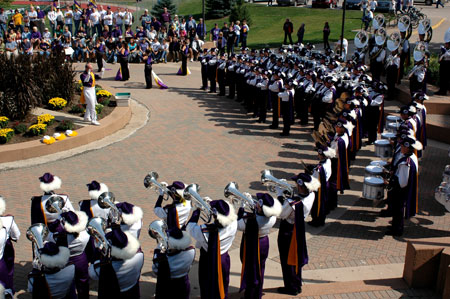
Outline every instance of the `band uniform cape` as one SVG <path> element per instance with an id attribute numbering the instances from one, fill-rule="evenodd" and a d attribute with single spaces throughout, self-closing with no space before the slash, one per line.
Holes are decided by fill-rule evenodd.
<path id="1" fill-rule="evenodd" d="M 260 258 L 259 237 L 258 233 L 259 229 L 255 214 L 251 214 L 247 219 L 244 235 L 243 235 L 242 239 L 240 255 L 242 263 L 241 276 L 240 292 L 248 288 L 254 288 L 260 284 L 262 279 Z"/>
<path id="2" fill-rule="evenodd" d="M 295 267 L 296 273 L 298 274 L 302 267 L 308 263 L 308 255 L 306 242 L 305 229 L 304 212 L 303 201 L 299 200 L 291 204 L 295 205 L 295 222 L 289 249 L 287 264 Z M 299 199 L 298 197 L 293 199 Z"/>
<path id="3" fill-rule="evenodd" d="M 0 285 L 4 286 L 5 289 L 10 289 L 14 292 L 13 278 L 14 274 L 14 263 L 15 253 L 14 249 L 10 235 L 10 231 L 13 224 L 14 220 L 13 216 L 0 216 L 0 225 L 1 229 L 5 229 L 5 236 L 6 238 L 4 244 L 0 244 L 0 246 L 4 246 L 3 249 L 3 256 L 0 260 Z M 7 225 L 6 222 L 11 223 L 11 225 Z M 2 214 L 0 210 L 0 215 Z"/>
<path id="4" fill-rule="evenodd" d="M 85 104 L 86 102 L 86 98 L 91 98 L 95 99 L 95 104 L 96 102 L 96 98 L 95 81 L 96 77 L 100 78 L 97 76 L 92 72 L 89 73 L 83 72 L 80 76 L 81 81 L 83 85 L 83 91 L 80 98 L 80 102 L 81 104 Z M 89 74 L 91 78 L 86 83 L 86 78 Z"/>

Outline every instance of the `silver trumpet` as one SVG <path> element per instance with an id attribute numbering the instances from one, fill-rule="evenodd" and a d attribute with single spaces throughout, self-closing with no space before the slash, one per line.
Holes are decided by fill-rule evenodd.
<path id="1" fill-rule="evenodd" d="M 49 212 L 52 213 L 56 213 L 61 214 L 62 212 L 62 210 L 65 204 L 64 199 L 60 196 L 56 194 L 52 194 L 48 199 L 45 205 L 45 209 Z"/>
<path id="2" fill-rule="evenodd" d="M 158 193 L 161 191 L 165 192 L 164 193 L 164 200 L 168 200 L 170 190 L 165 186 L 158 182 L 157 180 L 159 177 L 158 173 L 154 171 L 152 171 L 148 173 L 144 179 L 144 184 L 145 188 L 156 189 L 154 190 Z"/>
<path id="3" fill-rule="evenodd" d="M 34 260 L 33 262 L 34 266 L 38 268 L 38 270 L 42 270 L 42 264 L 40 261 L 40 255 L 39 250 L 43 248 L 44 244 L 44 241 L 47 237 L 49 232 L 47 227 L 43 224 L 41 223 L 37 223 L 32 225 L 28 228 L 28 229 L 26 233 L 27 239 L 31 241 L 33 245 Z"/>
<path id="4" fill-rule="evenodd" d="M 227 198 L 231 198 L 231 201 L 236 210 L 242 207 L 247 212 L 253 213 L 255 211 L 256 207 L 256 202 L 253 198 L 249 198 L 239 191 L 238 184 L 234 182 L 229 182 L 231 183 L 227 184 L 224 190 L 224 196 Z"/>
<path id="5" fill-rule="evenodd" d="M 191 200 L 194 209 L 199 208 L 201 211 L 200 217 L 205 223 L 209 223 L 212 219 L 212 216 L 215 214 L 208 203 L 198 194 L 200 188 L 198 184 L 191 184 L 186 187 L 186 188 L 183 193 L 183 197 L 186 199 Z"/>
<path id="6" fill-rule="evenodd" d="M 276 193 L 275 187 L 279 187 L 284 190 L 283 194 L 287 197 L 292 197 L 294 193 L 294 188 L 287 182 L 283 180 L 281 180 L 273 176 L 272 171 L 266 169 L 261 172 L 261 183 L 265 186 L 267 187 L 269 192 Z"/>
<path id="7" fill-rule="evenodd" d="M 109 256 L 110 252 L 110 245 L 108 240 L 106 239 L 105 232 L 107 226 L 106 222 L 103 218 L 99 217 L 93 217 L 88 223 L 86 229 L 90 236 L 91 235 L 95 240 L 95 245 L 101 252 L 103 256 Z"/>
<path id="8" fill-rule="evenodd" d="M 148 232 L 150 236 L 151 237 L 156 240 L 161 250 L 161 252 L 164 252 L 168 250 L 168 241 L 167 228 L 167 224 L 162 220 L 155 220 L 149 225 Z"/>
<path id="9" fill-rule="evenodd" d="M 105 209 L 110 208 L 110 211 L 109 216 L 112 223 L 119 224 L 121 223 L 121 214 L 118 208 L 116 207 L 115 202 L 115 195 L 111 192 L 104 192 L 99 196 L 98 200 L 98 204 L 101 208 Z"/>

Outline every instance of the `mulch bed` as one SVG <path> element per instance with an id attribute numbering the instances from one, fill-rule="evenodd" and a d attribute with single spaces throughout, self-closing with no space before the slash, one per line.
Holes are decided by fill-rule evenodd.
<path id="1" fill-rule="evenodd" d="M 48 135 L 50 136 L 59 131 L 55 131 L 60 122 L 61 121 L 55 120 L 53 124 L 47 127 L 46 131 L 44 134 L 37 136 L 28 136 L 27 133 L 15 134 L 10 141 L 4 144 L 0 144 L 0 146 L 30 141 L 37 140 L 41 140 L 44 135 Z M 37 123 L 37 116 L 30 114 L 23 120 L 21 121 L 10 120 L 7 127 L 12 128 L 18 123 L 26 125 L 27 128 L 32 125 Z M 115 101 L 113 95 L 109 106 L 105 106 L 102 110 L 101 114 L 97 116 L 99 120 L 109 115 L 114 109 Z M 76 92 L 73 101 L 61 110 L 57 111 L 66 113 L 71 116 L 69 112 L 73 105 L 80 104 L 80 92 Z M 73 130 L 77 130 L 83 127 L 79 125 L 74 124 L 72 131 Z M 83 117 L 85 113 L 75 113 L 71 115 L 73 115 L 77 115 Z M 65 132 L 58 132 L 63 134 Z M 72 136 L 67 138 L 73 138 Z M 48 114 L 52 114 L 51 112 Z"/>

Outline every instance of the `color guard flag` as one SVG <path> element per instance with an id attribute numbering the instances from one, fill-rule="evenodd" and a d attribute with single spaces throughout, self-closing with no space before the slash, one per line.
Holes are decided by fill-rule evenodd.
<path id="1" fill-rule="evenodd" d="M 81 10 L 81 5 L 75 0 L 74 1 L 74 5 L 77 10 Z"/>
<path id="2" fill-rule="evenodd" d="M 97 8 L 96 1 L 94 0 L 88 0 L 88 4 L 93 6 L 93 7 Z"/>

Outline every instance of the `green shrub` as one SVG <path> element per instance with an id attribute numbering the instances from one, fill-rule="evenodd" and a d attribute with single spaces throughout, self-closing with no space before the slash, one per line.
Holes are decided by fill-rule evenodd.
<path id="1" fill-rule="evenodd" d="M 102 97 L 98 99 L 98 103 L 103 105 L 104 106 L 109 106 L 110 102 L 110 99 L 106 97 Z"/>
<path id="2" fill-rule="evenodd" d="M 104 107 L 105 106 L 101 104 L 97 104 L 95 108 L 96 109 L 96 113 L 99 115 L 101 114 Z"/>
<path id="3" fill-rule="evenodd" d="M 44 134 L 47 128 L 47 125 L 45 124 L 36 124 L 29 127 L 27 133 L 30 136 L 36 136 Z"/>
<path id="4" fill-rule="evenodd" d="M 18 134 L 22 134 L 26 132 L 27 130 L 27 126 L 24 124 L 18 122 L 14 124 L 12 128 L 13 128 L 15 133 Z"/>
<path id="5" fill-rule="evenodd" d="M 8 126 L 9 120 L 8 118 L 4 116 L 0 116 L 0 129 L 2 128 L 6 128 Z"/>
<path id="6" fill-rule="evenodd" d="M 64 120 L 60 122 L 56 128 L 56 131 L 60 131 L 72 130 L 74 126 L 73 122 L 69 120 Z"/>
<path id="7" fill-rule="evenodd" d="M 77 114 L 82 113 L 86 110 L 85 109 L 82 104 L 78 104 L 76 105 L 72 105 L 70 110 L 69 113 Z"/>

